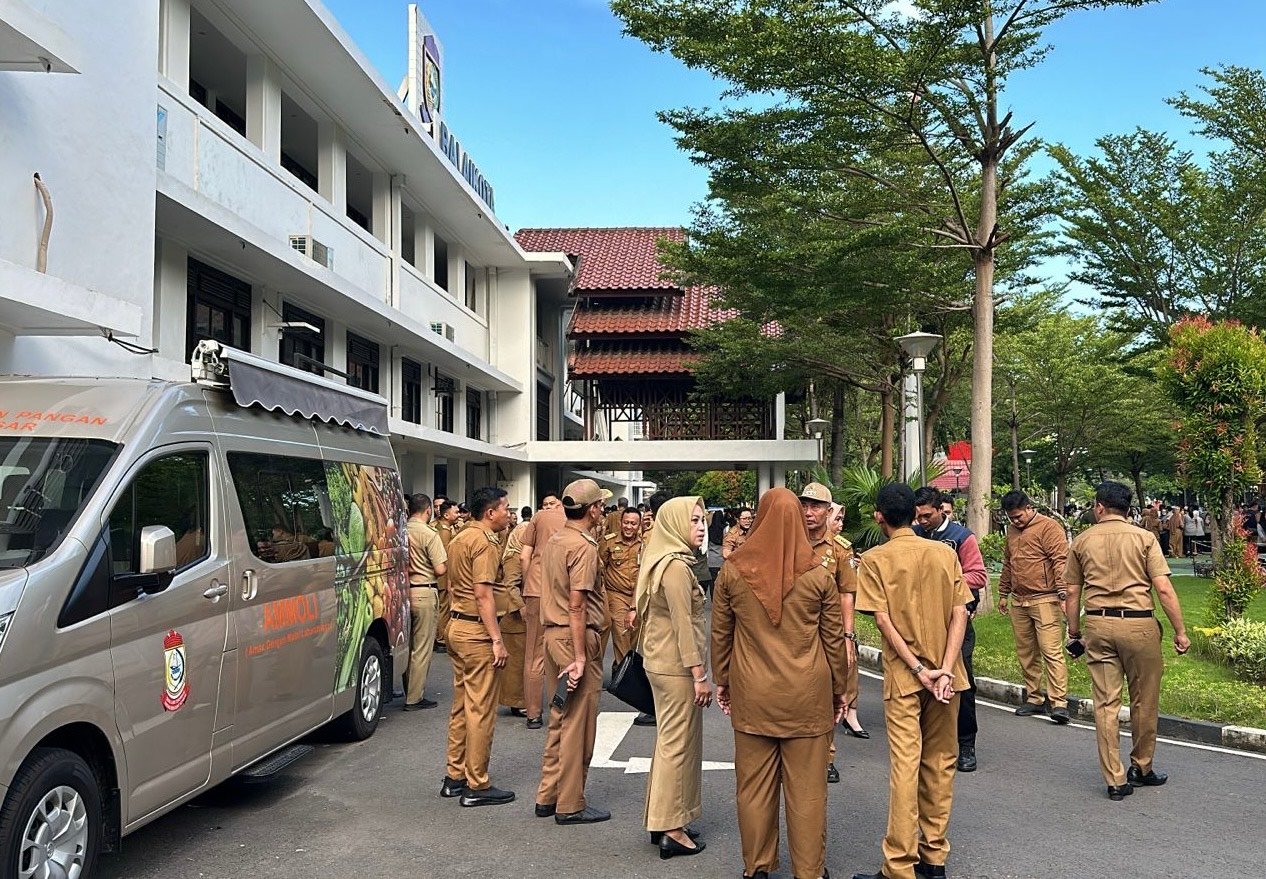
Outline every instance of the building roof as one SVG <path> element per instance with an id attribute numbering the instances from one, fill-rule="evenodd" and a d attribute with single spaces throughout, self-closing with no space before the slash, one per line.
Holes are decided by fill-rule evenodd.
<path id="1" fill-rule="evenodd" d="M 931 487 L 943 492 L 951 492 L 965 490 L 968 486 L 970 478 L 970 461 L 954 458 L 938 460 L 937 464 L 943 468 L 943 473 L 930 482 Z M 959 470 L 956 477 L 954 470 Z"/>
<path id="2" fill-rule="evenodd" d="M 653 375 L 659 378 L 690 375 L 692 367 L 699 359 L 699 354 L 683 350 L 679 345 L 650 342 L 634 341 L 576 350 L 569 359 L 569 374 L 571 378 L 581 379 L 592 378 L 616 378 L 643 375 Z"/>
<path id="3" fill-rule="evenodd" d="M 664 277 L 667 270 L 658 257 L 658 243 L 661 239 L 684 241 L 684 229 L 671 227 L 616 227 L 618 228 L 521 229 L 514 236 L 524 251 L 563 252 L 576 259 L 577 267 L 572 287 L 574 293 L 583 295 L 588 292 L 636 294 L 652 291 L 678 293 L 682 290 L 675 282 Z"/>
<path id="4" fill-rule="evenodd" d="M 693 330 L 702 329 L 737 316 L 736 310 L 716 308 L 712 303 L 712 294 L 708 288 L 688 288 L 681 296 L 656 296 L 634 305 L 603 305 L 599 307 L 581 306 L 575 310 L 569 332 L 573 338 L 602 337 L 631 334 L 680 335 Z"/>

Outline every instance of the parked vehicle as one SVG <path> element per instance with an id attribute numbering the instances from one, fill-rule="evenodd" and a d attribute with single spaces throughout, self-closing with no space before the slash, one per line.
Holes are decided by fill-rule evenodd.
<path id="1" fill-rule="evenodd" d="M 407 650 L 408 596 L 403 491 L 387 436 L 385 399 L 209 342 L 194 352 L 193 380 L 186 383 L 104 378 L 0 378 L 0 865 L 0 876 L 91 875 L 99 852 L 114 850 L 124 836 L 236 773 L 268 774 L 303 752 L 290 744 L 333 719 L 355 740 L 372 736 Z"/>

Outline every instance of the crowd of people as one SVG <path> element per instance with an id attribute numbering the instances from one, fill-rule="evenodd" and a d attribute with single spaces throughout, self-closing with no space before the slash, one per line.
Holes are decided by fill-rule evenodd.
<path id="1" fill-rule="evenodd" d="M 766 877 L 778 868 L 781 803 L 794 876 L 825 878 L 827 785 L 840 780 L 834 762 L 836 728 L 868 739 L 858 720 L 857 613 L 872 615 L 882 638 L 884 712 L 890 763 L 890 807 L 880 869 L 854 879 L 944 877 L 954 772 L 977 770 L 972 618 L 990 582 L 975 534 L 954 519 L 952 502 L 935 489 L 890 485 L 879 490 L 874 517 L 886 540 L 859 554 L 842 534 L 844 512 L 823 484 L 768 490 L 753 510 L 732 510 L 725 528 L 699 497 L 655 496 L 640 510 L 584 478 L 514 515 L 501 488 L 481 488 L 463 505 L 419 494 L 409 497 L 412 650 L 405 678 L 405 711 L 434 708 L 424 691 L 434 649 L 448 651 L 453 676 L 445 775 L 439 792 L 467 807 L 512 803 L 516 794 L 493 786 L 489 770 L 498 705 L 523 718 L 529 730 L 547 727 L 534 814 L 565 826 L 607 821 L 611 814 L 585 797 L 607 646 L 616 666 L 636 649 L 656 708 L 636 720 L 657 730 L 643 813 L 644 825 L 661 858 L 695 855 L 707 846 L 694 824 L 702 814 L 703 711 L 715 701 L 733 726 L 737 813 L 744 878 Z M 1010 617 L 1028 698 L 1016 712 L 1068 724 L 1066 653 L 1087 656 L 1092 676 L 1101 768 L 1112 801 L 1166 780 L 1152 765 L 1159 695 L 1161 626 L 1153 616 L 1153 590 L 1170 620 L 1179 654 L 1189 646 L 1159 538 L 1149 524 L 1130 522 L 1130 489 L 1110 481 L 1097 489 L 1093 525 L 1069 545 L 1064 529 L 1016 491 L 1001 501 L 1009 524 L 997 608 Z M 1121 764 L 1117 727 L 1123 680 L 1129 682 L 1133 744 L 1128 771 Z M 719 571 L 707 562 L 709 535 L 722 547 Z"/>

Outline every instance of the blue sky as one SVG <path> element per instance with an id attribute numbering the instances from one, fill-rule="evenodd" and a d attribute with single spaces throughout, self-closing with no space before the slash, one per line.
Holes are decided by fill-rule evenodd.
<path id="1" fill-rule="evenodd" d="M 445 120 L 496 189 L 499 218 L 509 226 L 677 225 L 689 222 L 691 206 L 706 194 L 705 173 L 676 149 L 670 129 L 654 118 L 658 110 L 716 105 L 722 85 L 621 34 L 621 26 L 602 0 L 422 0 L 420 8 L 438 32 L 444 48 Z M 1199 67 L 1230 63 L 1256 67 L 1266 66 L 1266 3 L 1261 0 L 1164 0 L 1149 7 L 1074 13 L 1048 32 L 1054 50 L 1041 67 L 1015 77 L 1006 96 L 1021 121 L 1039 120 L 1034 133 L 1085 153 L 1099 136 L 1145 126 L 1187 138 L 1187 124 L 1163 103 L 1164 98 L 1200 85 Z M 404 77 L 407 49 L 407 0 L 323 0 L 393 86 Z"/>

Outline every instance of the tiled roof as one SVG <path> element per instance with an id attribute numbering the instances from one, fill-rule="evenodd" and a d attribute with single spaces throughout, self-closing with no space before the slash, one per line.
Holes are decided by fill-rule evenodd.
<path id="1" fill-rule="evenodd" d="M 684 350 L 677 345 L 633 342 L 583 348 L 572 354 L 569 360 L 569 378 L 579 379 L 642 375 L 667 376 L 686 376 L 690 374 L 693 365 L 699 358 L 698 354 Z"/>
<path id="2" fill-rule="evenodd" d="M 573 291 L 612 292 L 626 290 L 632 292 L 657 290 L 680 291 L 675 282 L 662 278 L 666 268 L 658 260 L 657 243 L 660 239 L 685 240 L 682 228 L 660 227 L 622 227 L 620 228 L 522 229 L 514 236 L 524 250 L 538 252 L 562 252 L 577 258 L 577 270 L 573 285 Z"/>
<path id="3" fill-rule="evenodd" d="M 568 333 L 572 337 L 604 336 L 618 334 L 662 334 L 675 335 L 708 327 L 736 316 L 736 311 L 717 308 L 712 305 L 710 291 L 706 288 L 689 288 L 680 296 L 664 296 L 648 297 L 645 302 L 630 306 L 597 305 L 577 307 Z"/>
<path id="4" fill-rule="evenodd" d="M 935 462 L 943 468 L 942 474 L 931 481 L 930 485 L 940 491 L 947 492 L 958 490 L 965 490 L 968 486 L 970 478 L 970 462 L 959 459 L 943 459 Z M 954 472 L 955 468 L 959 470 L 956 478 Z"/>

